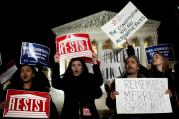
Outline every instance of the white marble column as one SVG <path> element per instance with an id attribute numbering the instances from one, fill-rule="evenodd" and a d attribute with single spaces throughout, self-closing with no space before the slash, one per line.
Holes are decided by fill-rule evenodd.
<path id="1" fill-rule="evenodd" d="M 140 46 L 140 61 L 142 65 L 146 67 L 147 65 L 146 61 L 146 57 L 144 45 L 144 40 L 143 36 L 139 35 L 141 36 L 137 36 Z"/>
<path id="2" fill-rule="evenodd" d="M 61 76 L 62 73 L 63 75 L 66 69 L 65 68 L 65 63 L 66 65 L 65 60 L 61 60 L 59 65 L 60 65 L 59 69 L 60 67 L 60 72 L 59 72 Z"/>
<path id="3" fill-rule="evenodd" d="M 153 45 L 157 45 L 158 43 L 158 35 L 156 33 L 158 32 L 155 32 L 155 33 L 151 35 L 153 43 Z"/>
<path id="4" fill-rule="evenodd" d="M 98 59 L 100 57 L 100 53 L 102 50 L 102 40 L 98 40 L 96 41 L 97 45 L 97 53 Z"/>

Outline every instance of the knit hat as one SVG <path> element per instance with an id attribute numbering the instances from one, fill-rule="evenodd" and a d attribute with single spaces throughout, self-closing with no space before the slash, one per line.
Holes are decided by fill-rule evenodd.
<path id="1" fill-rule="evenodd" d="M 140 66 L 140 62 L 137 56 L 133 55 L 131 55 L 127 57 L 125 61 L 125 65 L 126 64 L 128 59 L 131 58 L 132 58 L 136 61 L 138 68 Z"/>

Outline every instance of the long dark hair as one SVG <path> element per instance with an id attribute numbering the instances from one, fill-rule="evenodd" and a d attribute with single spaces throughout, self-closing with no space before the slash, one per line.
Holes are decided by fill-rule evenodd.
<path id="1" fill-rule="evenodd" d="M 81 74 L 79 75 L 82 76 L 80 75 L 87 76 L 89 72 L 84 60 L 80 58 L 72 58 L 63 76 L 64 79 L 71 79 L 73 76 L 74 78 L 73 73 L 71 67 L 72 63 L 75 61 L 80 61 L 82 65 L 82 70 L 83 70 Z"/>
<path id="2" fill-rule="evenodd" d="M 23 85 L 24 83 L 21 78 L 20 76 L 20 72 L 21 68 L 25 66 L 29 66 L 32 70 L 34 75 L 35 75 L 32 79 L 31 89 L 29 90 L 40 91 L 48 91 L 47 87 L 48 88 L 50 88 L 50 85 L 46 76 L 41 72 L 37 72 L 34 66 L 25 64 L 22 65 L 21 64 L 16 72 L 15 72 L 10 81 L 10 85 L 9 88 L 16 89 L 23 89 Z"/>

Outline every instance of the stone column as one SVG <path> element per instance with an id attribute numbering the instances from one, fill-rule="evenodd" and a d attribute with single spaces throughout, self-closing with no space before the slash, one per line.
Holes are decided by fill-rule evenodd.
<path id="1" fill-rule="evenodd" d="M 147 63 L 146 62 L 146 57 L 144 45 L 144 40 L 143 36 L 139 35 L 141 36 L 137 36 L 139 42 L 140 48 L 140 61 L 142 65 L 146 67 Z"/>
<path id="2" fill-rule="evenodd" d="M 62 73 L 63 75 L 66 69 L 64 68 L 66 68 L 65 65 L 65 63 L 66 65 L 65 60 L 61 60 L 59 65 L 61 66 L 59 68 L 61 69 L 59 71 L 61 72 L 59 72 L 61 76 Z"/>
<path id="3" fill-rule="evenodd" d="M 154 32 L 151 36 L 153 43 L 153 45 L 157 45 L 158 43 L 158 37 L 157 32 L 158 31 Z"/>
<path id="4" fill-rule="evenodd" d="M 100 53 L 102 50 L 102 40 L 98 40 L 96 41 L 97 47 L 97 53 L 98 59 L 100 57 Z"/>

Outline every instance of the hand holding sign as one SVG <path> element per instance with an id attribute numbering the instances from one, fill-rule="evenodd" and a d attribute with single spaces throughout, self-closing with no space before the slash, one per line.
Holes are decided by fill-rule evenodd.
<path id="1" fill-rule="evenodd" d="M 125 38 L 127 45 L 131 45 L 130 40 L 130 39 Z"/>
<path id="2" fill-rule="evenodd" d="M 111 91 L 110 96 L 113 100 L 116 99 L 116 95 L 119 95 L 119 92 L 117 91 Z"/>
<path id="3" fill-rule="evenodd" d="M 54 62 L 56 63 L 60 63 L 60 54 L 56 53 L 54 56 Z"/>
<path id="4" fill-rule="evenodd" d="M 170 98 L 171 96 L 172 98 L 172 91 L 169 89 L 168 88 L 165 94 L 168 94 Z"/>
<path id="5" fill-rule="evenodd" d="M 93 50 L 92 53 L 92 58 L 93 64 L 97 64 L 97 56 L 95 52 Z"/>
<path id="6" fill-rule="evenodd" d="M 1 110 L 7 107 L 7 102 L 6 101 L 2 101 L 0 104 L 0 110 Z"/>

